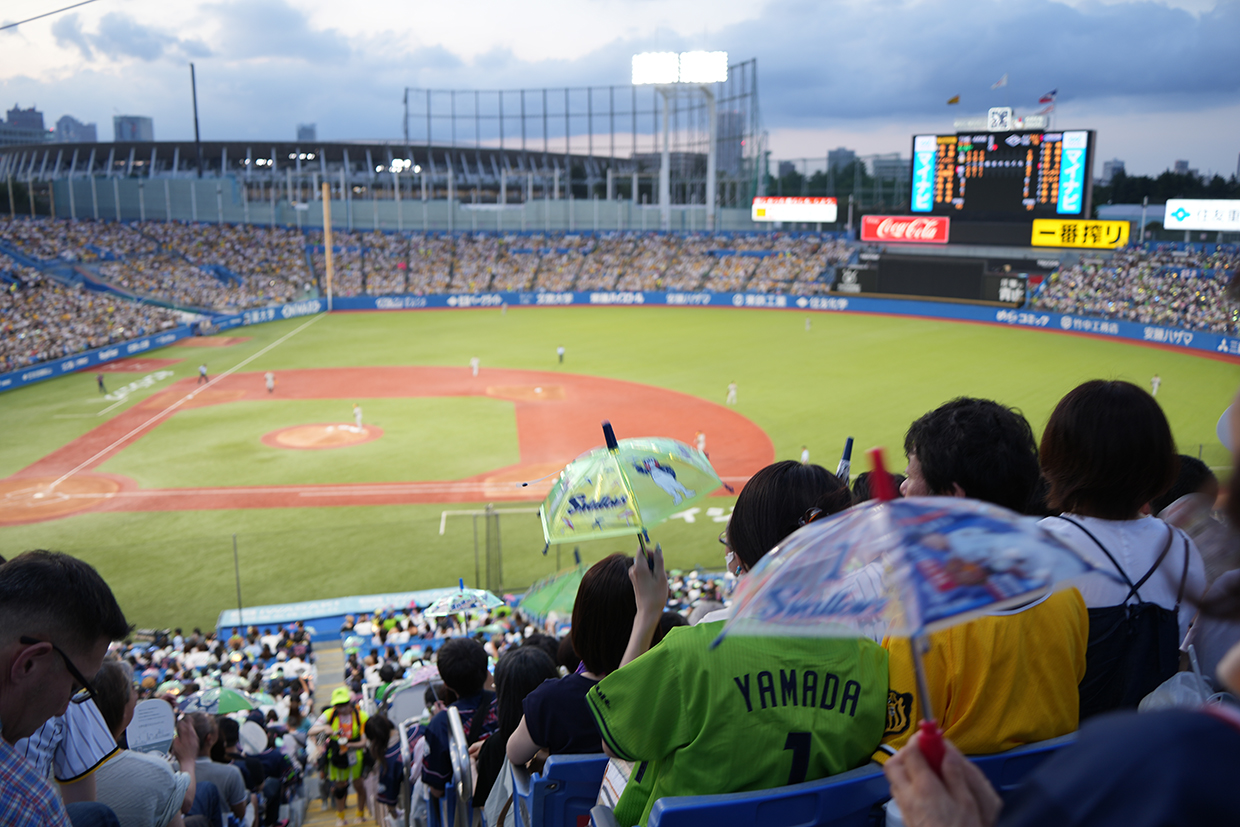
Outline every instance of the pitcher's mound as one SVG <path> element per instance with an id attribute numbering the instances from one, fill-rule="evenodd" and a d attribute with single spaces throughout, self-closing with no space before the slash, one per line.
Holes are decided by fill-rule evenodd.
<path id="1" fill-rule="evenodd" d="M 364 425 L 360 429 L 351 424 L 331 423 L 320 423 L 295 426 L 271 432 L 262 437 L 262 443 L 273 447 L 297 449 L 323 449 L 344 447 L 359 444 L 380 438 L 383 434 L 383 430 L 373 425 Z"/>
<path id="2" fill-rule="evenodd" d="M 0 481 L 0 526 L 35 522 L 67 515 L 92 508 L 102 503 L 122 488 L 120 483 L 108 477 L 85 474 L 75 474 L 57 485 L 54 489 L 49 486 L 56 480 L 52 477 L 19 478 Z"/>

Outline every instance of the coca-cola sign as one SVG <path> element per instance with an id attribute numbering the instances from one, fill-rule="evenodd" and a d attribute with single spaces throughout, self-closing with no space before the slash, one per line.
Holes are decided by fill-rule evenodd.
<path id="1" fill-rule="evenodd" d="M 904 243 L 931 243 L 944 244 L 948 242 L 950 221 L 949 217 L 927 217 L 867 215 L 862 217 L 861 230 L 861 241 Z"/>

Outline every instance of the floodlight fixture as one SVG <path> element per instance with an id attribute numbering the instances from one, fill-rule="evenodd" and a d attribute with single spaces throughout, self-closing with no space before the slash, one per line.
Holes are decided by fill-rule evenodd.
<path id="1" fill-rule="evenodd" d="M 698 84 L 727 82 L 728 74 L 728 52 L 720 51 L 709 52 L 703 51 L 680 52 L 679 59 L 679 81 L 683 83 L 691 83 Z"/>
<path id="2" fill-rule="evenodd" d="M 649 52 L 634 55 L 632 59 L 632 83 L 636 85 L 676 83 L 679 79 L 679 55 L 674 52 Z"/>
<path id="3" fill-rule="evenodd" d="M 632 59 L 632 84 L 637 85 L 665 85 L 678 83 L 695 84 L 706 84 L 726 82 L 728 74 L 728 57 L 726 52 L 689 51 L 680 53 L 668 52 L 651 52 L 634 55 Z"/>

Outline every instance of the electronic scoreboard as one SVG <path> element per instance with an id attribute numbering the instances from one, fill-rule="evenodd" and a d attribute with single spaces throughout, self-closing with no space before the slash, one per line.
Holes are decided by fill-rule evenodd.
<path id="1" fill-rule="evenodd" d="M 997 220 L 1023 218 L 1090 217 L 1094 131 L 1025 131 L 913 136 L 911 212 Z"/>

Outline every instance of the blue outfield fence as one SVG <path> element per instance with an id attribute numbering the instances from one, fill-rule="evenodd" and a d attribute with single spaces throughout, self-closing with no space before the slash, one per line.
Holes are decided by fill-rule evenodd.
<path id="1" fill-rule="evenodd" d="M 636 291 L 596 291 L 592 292 L 500 292 L 473 294 L 362 296 L 334 298 L 332 308 L 336 311 L 387 311 L 429 309 L 466 309 L 535 306 L 644 306 L 757 308 L 817 312 L 874 314 L 976 322 L 1017 327 L 1090 334 L 1119 340 L 1167 345 L 1191 351 L 1240 356 L 1240 337 L 1125 321 L 1021 309 L 901 299 L 880 299 L 847 295 L 815 296 L 743 293 Z M 0 392 L 166 345 L 193 334 L 191 327 L 183 326 L 165 332 L 0 375 Z M 210 318 L 212 330 L 216 331 L 317 314 L 327 311 L 326 299 L 313 299 Z"/>
<path id="2" fill-rule="evenodd" d="M 1188 350 L 1240 355 L 1240 338 L 1133 322 L 1031 310 L 901 299 L 880 299 L 837 294 L 821 296 L 737 293 L 628 291 L 597 291 L 593 292 L 503 292 L 476 294 L 360 296 L 333 299 L 333 309 L 350 311 L 383 310 L 497 308 L 503 306 L 645 306 L 757 308 L 909 316 L 1091 334 L 1118 339 L 1177 346 Z M 286 318 L 325 310 L 325 299 L 241 314 L 245 316 L 261 316 L 258 321 Z"/>
<path id="3" fill-rule="evenodd" d="M 186 324 L 159 333 L 86 351 L 57 360 L 41 363 L 0 375 L 0 391 L 8 390 L 77 371 L 166 346 L 176 341 L 193 335 L 193 330 Z"/>

